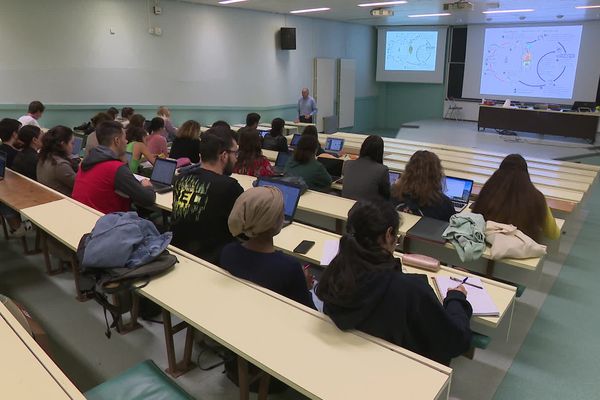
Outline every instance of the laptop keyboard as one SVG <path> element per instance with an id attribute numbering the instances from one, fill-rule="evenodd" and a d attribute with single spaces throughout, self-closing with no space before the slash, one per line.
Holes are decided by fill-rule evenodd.
<path id="1" fill-rule="evenodd" d="M 454 201 L 452 201 L 452 203 L 455 209 L 460 210 L 464 209 L 465 203 Z"/>

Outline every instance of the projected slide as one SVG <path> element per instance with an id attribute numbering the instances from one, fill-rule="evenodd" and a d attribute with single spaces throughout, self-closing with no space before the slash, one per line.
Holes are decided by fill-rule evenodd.
<path id="1" fill-rule="evenodd" d="M 497 95 L 565 99 L 571 99 L 574 85 L 582 30 L 582 26 L 573 26 L 491 28 L 485 30 L 483 62 L 480 91 L 482 95 Z"/>
<path id="2" fill-rule="evenodd" d="M 384 70 L 388 71 L 434 71 L 436 63 L 436 52 L 438 35 L 438 31 L 389 31 L 386 33 L 385 64 Z"/>

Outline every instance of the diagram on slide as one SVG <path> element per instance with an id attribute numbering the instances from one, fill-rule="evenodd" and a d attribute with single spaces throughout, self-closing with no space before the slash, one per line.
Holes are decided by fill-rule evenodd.
<path id="1" fill-rule="evenodd" d="M 438 31 L 388 31 L 386 35 L 385 70 L 392 71 L 434 71 L 436 62 L 437 37 Z"/>
<path id="2" fill-rule="evenodd" d="M 485 36 L 480 90 L 481 95 L 504 95 L 508 98 L 513 96 L 565 99 L 571 99 L 574 87 L 582 27 L 583 26 L 553 26 L 502 28 L 486 28 Z"/>

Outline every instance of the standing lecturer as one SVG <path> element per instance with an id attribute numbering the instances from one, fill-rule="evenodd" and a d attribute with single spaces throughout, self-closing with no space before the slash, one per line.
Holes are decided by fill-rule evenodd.
<path id="1" fill-rule="evenodd" d="M 317 113 L 317 109 L 316 102 L 313 97 L 309 96 L 309 88 L 302 88 L 302 97 L 298 101 L 298 118 L 295 122 L 310 123 L 314 123 L 314 117 Z"/>

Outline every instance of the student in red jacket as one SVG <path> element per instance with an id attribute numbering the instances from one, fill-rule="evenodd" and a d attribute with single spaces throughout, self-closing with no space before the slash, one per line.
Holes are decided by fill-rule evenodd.
<path id="1" fill-rule="evenodd" d="M 76 176 L 72 196 L 76 200 L 104 213 L 130 211 L 131 201 L 143 207 L 149 207 L 154 204 L 156 195 L 149 180 L 145 179 L 140 182 L 134 177 L 127 164 L 121 160 L 125 153 L 127 144 L 126 135 L 121 123 L 114 121 L 106 121 L 99 125 L 96 130 L 99 145 L 91 151 L 89 155 L 84 159 Z"/>

